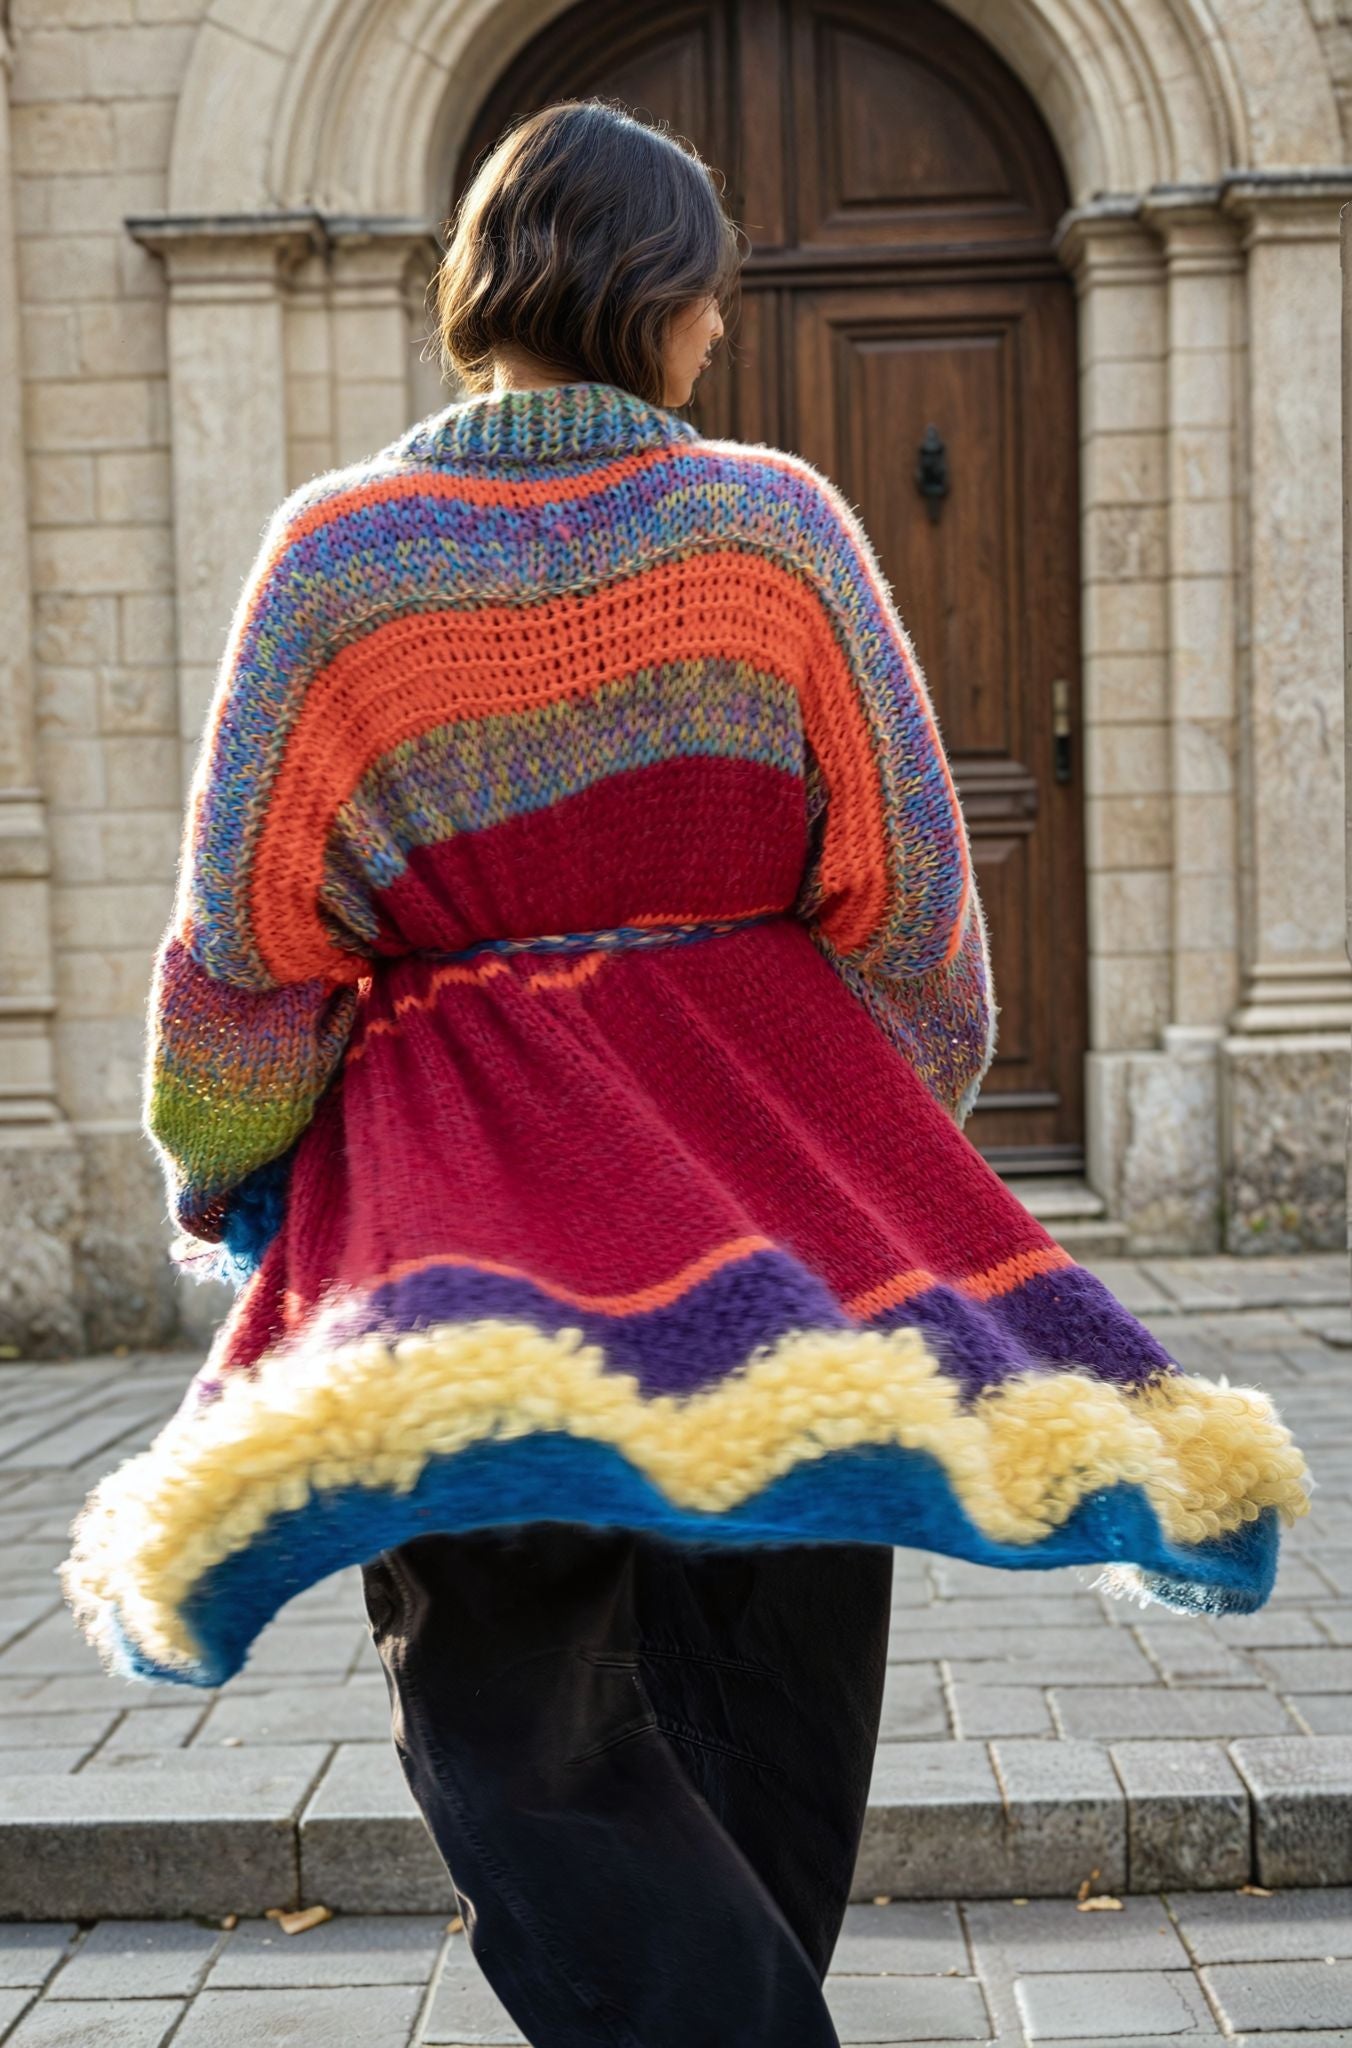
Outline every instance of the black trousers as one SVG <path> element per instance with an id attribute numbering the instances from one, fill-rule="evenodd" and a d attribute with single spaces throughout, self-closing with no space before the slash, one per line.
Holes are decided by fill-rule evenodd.
<path id="1" fill-rule="evenodd" d="M 871 1545 L 693 1551 L 631 1534 L 540 1523 L 523 1529 L 418 1537 L 364 1568 L 367 1614 L 390 1690 L 395 1744 L 411 1790 L 451 1875 L 476 1962 L 533 2048 L 838 2048 L 820 1987 L 843 1920 L 865 1811 L 880 1714 L 890 1610 L 892 1552 Z"/>

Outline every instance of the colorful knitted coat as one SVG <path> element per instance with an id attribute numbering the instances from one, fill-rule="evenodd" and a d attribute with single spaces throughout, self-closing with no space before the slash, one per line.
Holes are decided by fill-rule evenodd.
<path id="1" fill-rule="evenodd" d="M 1305 1508 L 1304 1464 L 1262 1394 L 1191 1377 L 1019 1204 L 960 1130 L 992 1054 L 994 1005 L 966 832 L 921 671 L 867 538 L 842 495 L 805 461 L 768 447 L 706 439 L 681 417 L 600 383 L 454 402 L 367 460 L 297 489 L 270 522 L 234 617 L 191 800 L 179 899 L 156 969 L 147 1110 L 181 1228 L 255 1268 L 177 1415 L 89 1498 L 64 1573 L 68 1598 L 111 1661 L 151 1676 L 219 1684 L 280 1604 L 316 1579 L 418 1534 L 545 1519 L 631 1527 L 697 1543 L 868 1542 L 918 1546 L 1006 1567 L 1093 1563 L 1179 1607 L 1252 1609 L 1271 1589 L 1279 1521 Z"/>

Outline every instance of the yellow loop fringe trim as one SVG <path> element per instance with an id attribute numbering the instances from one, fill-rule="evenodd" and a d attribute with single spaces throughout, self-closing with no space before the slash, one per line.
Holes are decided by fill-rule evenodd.
<path id="1" fill-rule="evenodd" d="M 613 1446 L 678 1508 L 717 1514 L 734 1508 L 804 1461 L 863 1445 L 897 1445 L 937 1457 L 971 1524 L 995 1542 L 1030 1545 L 1067 1520 L 1084 1496 L 1121 1482 L 1142 1487 L 1168 1540 L 1192 1546 L 1220 1536 L 1274 1507 L 1287 1522 L 1306 1512 L 1308 1479 L 1302 1456 L 1264 1393 L 1175 1372 L 1131 1393 L 1078 1369 L 1040 1370 L 991 1390 L 966 1410 L 917 1330 L 792 1333 L 755 1353 L 734 1377 L 688 1398 L 644 1397 L 632 1375 L 606 1370 L 604 1352 L 572 1328 L 550 1335 L 522 1322 L 489 1319 L 438 1326 L 388 1341 L 373 1335 L 330 1351 L 279 1352 L 229 1381 L 209 1407 L 179 1410 L 148 1449 L 116 1470 L 88 1498 L 61 1578 L 84 1630 L 99 1643 L 115 1606 L 126 1631 L 158 1663 L 191 1660 L 196 1648 L 177 1614 L 202 1574 L 255 1539 L 277 1512 L 302 1508 L 313 1491 L 353 1486 L 411 1491 L 431 1458 L 450 1456 L 482 1441 L 558 1431 Z"/>

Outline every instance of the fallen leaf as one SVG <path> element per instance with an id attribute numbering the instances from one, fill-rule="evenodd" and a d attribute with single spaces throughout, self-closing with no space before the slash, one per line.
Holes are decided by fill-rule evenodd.
<path id="1" fill-rule="evenodd" d="M 874 1896 L 872 1903 L 876 1906 L 886 1906 L 893 1902 L 892 1895 L 881 1894 Z"/>
<path id="2" fill-rule="evenodd" d="M 1082 1882 L 1077 1893 L 1077 1901 L 1084 1901 L 1092 1891 L 1094 1883 L 1100 1875 L 1100 1869 L 1096 1866 Z"/>
<path id="3" fill-rule="evenodd" d="M 1123 1901 L 1115 1896 L 1104 1894 L 1085 1896 L 1078 1900 L 1076 1909 L 1082 1912 L 1123 1910 Z"/>
<path id="4" fill-rule="evenodd" d="M 232 1930 L 237 1926 L 239 1916 L 233 1912 L 224 1916 L 219 1923 L 221 1928 L 226 1931 Z"/>
<path id="5" fill-rule="evenodd" d="M 242 1738 L 235 1736 L 228 1736 L 221 1739 L 221 1746 L 234 1747 L 241 1746 L 242 1742 Z"/>
<path id="6" fill-rule="evenodd" d="M 446 1926 L 446 1932 L 453 1934 L 464 1932 L 464 1921 L 462 1916 L 458 1914 L 449 1920 Z"/>
<path id="7" fill-rule="evenodd" d="M 1272 1890 L 1258 1885 L 1247 1883 L 1238 1888 L 1239 1895 L 1263 1897 L 1270 1897 L 1274 1895 Z"/>
<path id="8" fill-rule="evenodd" d="M 1023 1895 L 1012 1899 L 1011 1903 L 1016 1906 L 1024 1906 L 1029 1903 L 1029 1899 Z"/>
<path id="9" fill-rule="evenodd" d="M 17 1360 L 22 1356 L 19 1347 L 9 1344 L 2 1344 L 0 1348 L 0 1360 L 8 1361 Z"/>

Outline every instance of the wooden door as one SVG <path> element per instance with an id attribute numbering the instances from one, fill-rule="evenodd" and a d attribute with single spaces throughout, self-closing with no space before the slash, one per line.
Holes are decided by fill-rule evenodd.
<path id="1" fill-rule="evenodd" d="M 668 8 L 654 27 L 628 6 L 583 0 L 530 45 L 492 92 L 461 160 L 462 180 L 512 115 L 559 97 L 600 92 L 672 125 L 728 176 L 730 205 L 752 240 L 732 349 L 700 387 L 693 416 L 706 431 L 794 449 L 833 478 L 861 511 L 925 669 L 967 814 L 990 932 L 999 1019 L 998 1052 L 968 1134 L 1002 1170 L 1074 1172 L 1083 1160 L 1083 1057 L 1086 1040 L 1084 869 L 1078 729 L 1079 705 L 1076 363 L 1073 291 L 1050 246 L 1067 194 L 1053 147 L 1027 92 L 986 45 L 930 0 L 733 0 Z"/>

